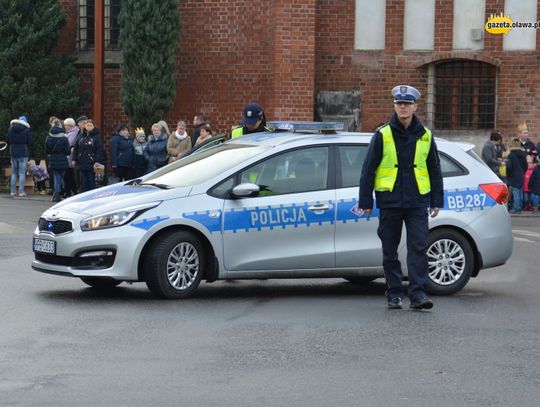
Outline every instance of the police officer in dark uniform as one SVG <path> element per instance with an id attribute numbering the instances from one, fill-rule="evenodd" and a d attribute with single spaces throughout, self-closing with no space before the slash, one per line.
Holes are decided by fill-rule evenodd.
<path id="1" fill-rule="evenodd" d="M 401 264 L 398 259 L 398 248 L 401 238 L 402 226 L 405 221 L 407 236 L 407 263 L 409 286 L 408 293 L 411 309 L 432 309 L 433 303 L 426 295 L 426 285 L 428 277 L 428 262 L 427 257 L 428 215 L 435 217 L 443 205 L 443 184 L 437 148 L 430 130 L 424 127 L 415 114 L 420 91 L 409 85 L 398 85 L 392 91 L 395 112 L 389 123 L 382 126 L 377 130 L 372 138 L 362 170 L 360 182 L 359 207 L 370 217 L 373 206 L 373 191 L 375 190 L 376 204 L 380 211 L 378 234 L 382 243 L 384 271 L 387 285 L 386 294 L 388 309 L 401 309 L 403 296 Z"/>
<path id="2" fill-rule="evenodd" d="M 243 115 L 243 119 L 240 126 L 232 130 L 231 137 L 233 139 L 244 135 L 253 133 L 262 132 L 273 131 L 266 126 L 266 118 L 263 110 L 259 104 L 253 103 L 248 103 L 244 109 Z"/>

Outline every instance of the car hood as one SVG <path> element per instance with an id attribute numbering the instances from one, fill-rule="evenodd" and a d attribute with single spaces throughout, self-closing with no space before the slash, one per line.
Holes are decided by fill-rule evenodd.
<path id="1" fill-rule="evenodd" d="M 60 209 L 76 213 L 95 215 L 105 213 L 147 203 L 185 197 L 189 195 L 192 187 L 173 188 L 166 190 L 151 186 L 127 185 L 122 183 L 118 183 L 76 195 L 57 204 L 50 209 Z"/>

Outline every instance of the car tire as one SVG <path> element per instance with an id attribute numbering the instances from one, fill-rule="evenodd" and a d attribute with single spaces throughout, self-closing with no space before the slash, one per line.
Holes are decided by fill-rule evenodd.
<path id="1" fill-rule="evenodd" d="M 357 284 L 361 285 L 370 283 L 371 282 L 378 278 L 379 277 L 356 276 L 358 277 L 349 277 L 343 278 L 346 280 L 350 282 L 350 283 Z"/>
<path id="2" fill-rule="evenodd" d="M 429 234 L 427 246 L 428 266 L 428 274 L 427 291 L 432 294 L 437 295 L 450 295 L 459 291 L 466 285 L 470 278 L 474 267 L 474 254 L 470 243 L 462 234 L 454 230 L 448 229 L 437 229 Z"/>
<path id="3" fill-rule="evenodd" d="M 81 280 L 86 284 L 93 288 L 105 290 L 114 288 L 119 285 L 123 281 L 121 281 L 106 277 L 81 277 Z"/>
<path id="4" fill-rule="evenodd" d="M 204 246 L 194 234 L 186 231 L 176 231 L 158 238 L 150 248 L 146 251 L 147 255 L 144 261 L 144 272 L 146 284 L 153 295 L 159 298 L 168 299 L 179 299 L 187 297 L 195 291 L 206 272 L 207 263 Z"/>

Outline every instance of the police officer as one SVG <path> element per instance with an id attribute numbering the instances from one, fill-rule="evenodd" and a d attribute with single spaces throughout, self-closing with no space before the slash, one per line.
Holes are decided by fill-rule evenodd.
<path id="1" fill-rule="evenodd" d="M 367 216 L 371 216 L 373 205 L 373 190 L 375 190 L 376 204 L 380 211 L 378 234 L 382 243 L 384 272 L 387 286 L 386 296 L 388 309 L 401 309 L 403 293 L 402 284 L 402 273 L 397 251 L 401 238 L 402 226 L 405 221 L 407 236 L 407 262 L 409 286 L 408 293 L 411 309 L 432 309 L 433 303 L 426 295 L 426 286 L 428 275 L 427 247 L 428 225 L 428 213 L 433 217 L 437 216 L 443 204 L 443 184 L 437 148 L 433 137 L 429 129 L 425 128 L 415 114 L 420 92 L 410 85 L 398 85 L 392 89 L 395 112 L 389 123 L 384 125 L 377 130 L 372 138 L 362 170 L 360 185 L 359 206 Z"/>
<path id="2" fill-rule="evenodd" d="M 231 137 L 232 139 L 248 134 L 260 132 L 264 132 L 271 131 L 266 125 L 266 118 L 263 109 L 258 104 L 254 103 L 248 103 L 244 109 L 243 115 L 243 119 L 240 126 L 232 130 Z"/>

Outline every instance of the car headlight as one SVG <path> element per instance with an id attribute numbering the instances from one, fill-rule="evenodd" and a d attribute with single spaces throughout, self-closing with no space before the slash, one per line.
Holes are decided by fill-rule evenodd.
<path id="1" fill-rule="evenodd" d="M 121 226 L 126 224 L 141 214 L 148 210 L 156 207 L 162 203 L 160 202 L 154 202 L 146 204 L 135 206 L 120 210 L 91 217 L 82 220 L 80 225 L 82 231 L 89 231 L 110 228 Z"/>

